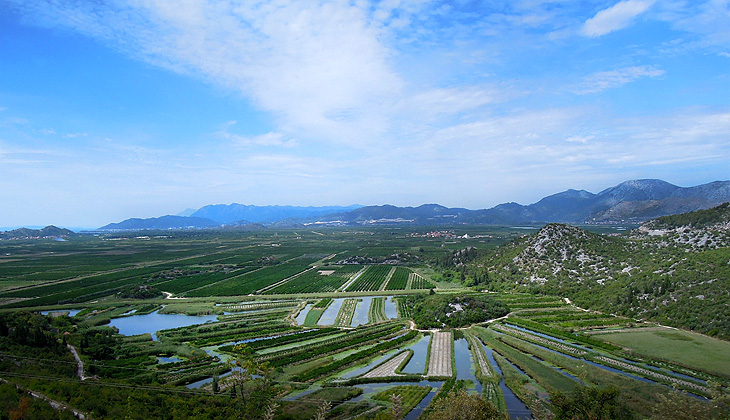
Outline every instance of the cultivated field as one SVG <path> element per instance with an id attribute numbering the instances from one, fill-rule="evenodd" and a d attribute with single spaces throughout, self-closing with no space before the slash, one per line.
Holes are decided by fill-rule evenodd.
<path id="1" fill-rule="evenodd" d="M 431 342 L 429 363 L 428 368 L 428 376 L 442 377 L 453 376 L 452 362 L 452 336 L 451 332 L 440 332 L 434 332 Z"/>
<path id="2" fill-rule="evenodd" d="M 437 259 L 470 246 L 489 248 L 523 234 L 522 230 L 465 231 L 474 236 L 491 237 L 489 243 L 473 239 L 446 241 L 401 228 L 319 229 L 317 234 L 290 230 L 244 232 L 162 232 L 158 234 L 106 235 L 62 242 L 0 241 L 0 340 L 3 347 L 3 377 L 17 385 L 35 389 L 99 419 L 125 418 L 130 400 L 150 407 L 162 419 L 168 412 L 207 407 L 227 418 L 260 418 L 245 415 L 242 395 L 276 396 L 280 418 L 313 417 L 323 400 L 332 401 L 328 419 L 371 418 L 392 404 L 392 394 L 401 395 L 405 411 L 416 406 L 432 389 L 441 388 L 436 400 L 451 390 L 482 391 L 500 409 L 507 410 L 505 395 L 514 392 L 538 417 L 549 407 L 548 392 L 572 392 L 579 383 L 616 388 L 627 396 L 633 410 L 648 419 L 661 396 L 685 403 L 672 387 L 708 398 L 713 382 L 730 388 L 730 343 L 700 335 L 576 308 L 560 296 L 489 292 L 445 280 L 431 264 Z M 470 295 L 502 301 L 511 312 L 507 318 L 457 329 L 434 329 L 429 346 L 418 344 L 425 331 L 417 331 L 416 316 L 403 301 L 428 295 L 433 288 L 437 298 Z M 465 353 L 461 336 L 468 340 L 477 374 L 462 371 Z M 93 382 L 78 380 L 78 363 L 64 343 L 73 345 Z M 395 301 L 399 319 L 386 318 L 386 298 Z M 43 317 L 37 313 L 51 309 L 74 316 Z M 8 396 L 17 388 L 6 384 L 2 389 Z M 137 329 L 122 331 L 125 319 Z M 351 328 L 353 318 L 367 324 Z M 459 308 L 451 307 L 452 316 L 460 316 Z M 387 355 L 395 355 L 375 367 Z"/>
<path id="3" fill-rule="evenodd" d="M 405 351 L 395 356 L 363 375 L 364 378 L 387 377 L 391 377 L 396 375 L 396 371 L 399 367 L 410 355 L 408 351 Z"/>
<path id="4" fill-rule="evenodd" d="M 593 337 L 630 349 L 633 354 L 670 361 L 687 367 L 721 375 L 730 379 L 730 343 L 702 335 L 675 329 L 666 328 L 661 330 L 655 329 L 648 331 L 640 330 L 601 334 Z"/>

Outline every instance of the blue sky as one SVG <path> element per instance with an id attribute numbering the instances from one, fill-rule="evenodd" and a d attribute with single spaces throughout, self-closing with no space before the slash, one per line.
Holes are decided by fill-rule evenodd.
<path id="1" fill-rule="evenodd" d="M 0 226 L 45 225 L 92 227 L 132 217 L 152 217 L 217 203 L 316 205 L 378 204 L 415 205 L 434 202 L 452 207 L 487 208 L 508 200 L 526 204 L 571 187 L 596 192 L 628 179 L 660 178 L 685 187 L 730 177 L 730 1 L 627 0 L 611 1 L 512 0 L 506 1 L 276 1 L 152 0 L 106 1 L 62 0 L 46 1 L 0 0 L 0 222 Z"/>

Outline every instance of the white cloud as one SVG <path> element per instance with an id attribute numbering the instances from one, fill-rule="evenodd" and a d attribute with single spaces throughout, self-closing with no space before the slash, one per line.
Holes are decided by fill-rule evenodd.
<path id="1" fill-rule="evenodd" d="M 192 74 L 245 95 L 277 117 L 281 126 L 289 133 L 303 133 L 320 140 L 357 144 L 378 137 L 389 128 L 382 112 L 394 101 L 403 83 L 388 63 L 390 52 L 380 41 L 382 25 L 372 21 L 366 8 L 344 2 L 289 2 L 285 1 L 236 3 L 222 0 L 192 0 L 181 3 L 156 0 L 140 0 L 135 2 L 110 2 L 99 5 L 67 1 L 24 4 L 27 14 L 50 25 L 62 25 L 104 40 L 135 57 L 183 73 Z"/>
<path id="2" fill-rule="evenodd" d="M 610 71 L 598 72 L 585 77 L 581 86 L 576 89 L 576 93 L 581 94 L 597 93 L 608 89 L 618 87 L 634 81 L 643 77 L 658 77 L 664 74 L 664 70 L 654 68 L 653 66 L 632 66 Z"/>
<path id="3" fill-rule="evenodd" d="M 635 17 L 643 13 L 653 4 L 654 0 L 624 0 L 606 9 L 599 11 L 596 15 L 585 22 L 581 30 L 582 34 L 589 37 L 598 37 L 623 28 L 627 27 Z"/>

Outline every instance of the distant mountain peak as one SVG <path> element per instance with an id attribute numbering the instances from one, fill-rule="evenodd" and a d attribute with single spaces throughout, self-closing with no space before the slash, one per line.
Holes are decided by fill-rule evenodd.
<path id="1" fill-rule="evenodd" d="M 489 209 L 473 210 L 462 208 L 451 208 L 435 203 L 423 204 L 416 207 L 399 207 L 388 204 L 376 206 L 332 206 L 316 207 L 243 205 L 238 203 L 209 205 L 197 210 L 189 216 L 165 216 L 181 218 L 176 220 L 169 219 L 144 221 L 132 219 L 123 222 L 127 228 L 117 226 L 113 229 L 135 229 L 131 226 L 169 226 L 169 228 L 238 226 L 252 224 L 260 224 L 264 226 L 288 227 L 314 224 L 338 226 L 343 225 L 457 225 L 461 224 L 480 225 L 501 225 L 559 223 L 638 223 L 660 216 L 682 213 L 713 207 L 730 200 L 730 181 L 718 181 L 691 187 L 680 187 L 659 179 L 637 179 L 626 181 L 595 194 L 582 189 L 570 189 L 545 197 L 533 204 L 521 205 L 513 202 L 501 204 Z"/>

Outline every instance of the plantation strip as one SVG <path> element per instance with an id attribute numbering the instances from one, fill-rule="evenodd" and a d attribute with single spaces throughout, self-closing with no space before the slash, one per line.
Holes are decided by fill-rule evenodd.
<path id="1" fill-rule="evenodd" d="M 300 302 L 296 301 L 264 301 L 262 302 L 246 303 L 231 305 L 220 305 L 219 307 L 225 311 L 231 312 L 240 311 L 253 311 L 272 308 L 291 307 L 295 306 Z"/>
<path id="2" fill-rule="evenodd" d="M 500 336 L 498 340 L 523 352 L 535 355 L 544 361 L 560 368 L 580 378 L 583 382 L 603 387 L 613 385 L 631 394 L 632 398 L 627 400 L 630 408 L 646 416 L 652 415 L 649 409 L 660 395 L 670 398 L 675 398 L 692 400 L 692 397 L 681 395 L 664 385 L 641 382 L 618 373 L 608 371 L 590 364 L 583 360 L 541 348 L 534 344 L 509 336 Z M 493 333 L 482 327 L 476 326 L 475 330 L 480 339 L 490 340 L 486 337 Z"/>
<path id="3" fill-rule="evenodd" d="M 434 333 L 430 343 L 430 356 L 428 364 L 428 376 L 433 377 L 448 377 L 453 376 L 452 361 L 452 335 L 450 331 L 439 331 Z"/>
<path id="4" fill-rule="evenodd" d="M 280 335 L 271 338 L 254 341 L 245 344 L 249 349 L 256 350 L 273 348 L 284 345 L 309 340 L 314 338 L 332 335 L 340 333 L 340 330 L 333 328 L 323 328 L 317 329 L 298 331 L 291 334 Z M 219 347 L 219 350 L 224 351 L 232 351 L 234 346 L 232 345 Z"/>
<path id="5" fill-rule="evenodd" d="M 542 337 L 519 330 L 501 325 L 502 324 L 493 324 L 492 327 L 494 330 L 498 331 L 521 338 L 525 340 L 558 350 L 562 352 L 580 356 L 586 355 L 587 351 L 583 350 Z"/>
<path id="6" fill-rule="evenodd" d="M 603 341 L 597 340 L 587 335 L 579 333 L 577 334 L 569 334 L 564 331 L 548 327 L 542 324 L 528 320 L 510 317 L 502 321 L 507 324 L 515 325 L 523 328 L 566 340 L 575 341 L 590 347 L 596 347 L 611 351 L 620 350 L 620 347 L 614 345 Z"/>
<path id="7" fill-rule="evenodd" d="M 386 276 L 385 279 L 381 285 L 378 289 L 378 291 L 382 291 L 386 289 L 386 287 L 389 283 L 397 267 L 392 267 Z"/>
<path id="8" fill-rule="evenodd" d="M 358 302 L 358 300 L 354 299 L 346 299 L 342 304 L 334 322 L 334 327 L 350 327 Z"/>
<path id="9" fill-rule="evenodd" d="M 399 385 L 379 393 L 373 396 L 372 399 L 376 400 L 393 402 L 393 395 L 399 396 L 402 410 L 401 414 L 405 415 L 415 408 L 431 391 L 431 387 L 420 386 L 416 385 Z"/>
<path id="10" fill-rule="evenodd" d="M 576 384 L 573 380 L 552 368 L 507 344 L 493 336 L 483 333 L 483 330 L 476 330 L 476 335 L 490 347 L 497 351 L 504 357 L 517 366 L 544 388 L 551 391 L 569 392 L 573 390 Z"/>
<path id="11" fill-rule="evenodd" d="M 387 350 L 398 347 L 403 343 L 407 342 L 416 337 L 418 333 L 417 331 L 410 331 L 404 335 L 388 341 L 384 341 L 370 348 L 360 351 L 340 360 L 334 361 L 326 365 L 320 366 L 296 376 L 294 380 L 300 382 L 310 381 L 325 375 L 335 372 L 343 367 Z"/>
<path id="12" fill-rule="evenodd" d="M 350 291 L 378 291 L 385 280 L 386 276 L 391 271 L 391 266 L 383 265 L 372 265 L 367 268 L 367 270 L 348 286 L 345 290 Z"/>
<path id="13" fill-rule="evenodd" d="M 368 314 L 368 319 L 370 323 L 377 323 L 387 321 L 388 319 L 385 313 L 385 297 L 377 297 L 372 299 Z"/>
<path id="14" fill-rule="evenodd" d="M 339 291 L 343 291 L 347 290 L 354 281 L 355 281 L 367 270 L 368 266 L 362 266 L 362 268 L 351 276 L 349 280 L 342 285 L 338 290 Z"/>
<path id="15" fill-rule="evenodd" d="M 364 378 L 387 377 L 393 377 L 397 375 L 397 372 L 402 366 L 413 354 L 413 350 L 406 350 L 389 359 L 383 363 L 375 367 L 371 370 L 363 375 L 361 376 Z"/>
<path id="16" fill-rule="evenodd" d="M 407 289 L 408 283 L 408 278 L 412 272 L 408 269 L 404 267 L 395 267 L 395 269 L 392 273 L 389 280 L 386 285 L 385 290 L 403 290 Z"/>
<path id="17" fill-rule="evenodd" d="M 473 357 L 476 362 L 476 367 L 478 371 L 478 376 L 487 377 L 492 377 L 493 373 L 489 363 L 486 358 L 484 351 L 480 343 L 476 337 L 472 333 L 468 331 L 464 331 L 464 334 L 469 343 L 472 353 Z"/>
<path id="18" fill-rule="evenodd" d="M 262 294 L 267 291 L 273 289 L 286 283 L 296 278 L 317 269 L 313 266 L 299 273 L 293 275 L 271 285 L 265 287 L 261 289 L 256 292 L 258 294 Z"/>
<path id="19" fill-rule="evenodd" d="M 427 280 L 422 276 L 414 272 L 409 274 L 409 278 L 408 282 L 407 289 L 412 290 L 432 289 L 435 288 L 434 284 Z"/>
<path id="20" fill-rule="evenodd" d="M 267 362 L 274 367 L 283 366 L 289 364 L 323 356 L 328 354 L 341 352 L 348 349 L 363 345 L 369 342 L 374 342 L 397 334 L 403 330 L 403 326 L 399 324 L 382 325 L 381 325 L 359 329 L 359 328 L 342 337 L 335 338 L 310 345 L 305 348 L 295 348 L 261 356 L 258 360 Z"/>

